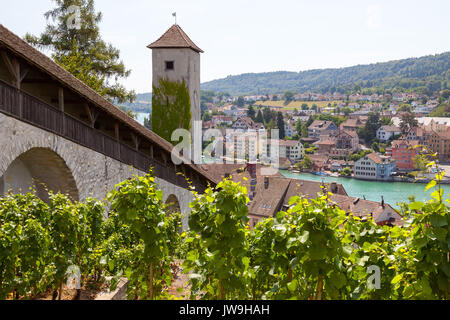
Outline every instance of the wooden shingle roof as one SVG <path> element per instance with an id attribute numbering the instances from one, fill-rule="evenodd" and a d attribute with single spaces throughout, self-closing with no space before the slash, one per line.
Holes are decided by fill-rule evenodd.
<path id="1" fill-rule="evenodd" d="M 158 48 L 189 48 L 199 53 L 203 53 L 203 51 L 197 46 L 193 42 L 182 29 L 179 25 L 175 24 L 165 32 L 159 39 L 147 46 L 147 47 L 151 49 Z"/>

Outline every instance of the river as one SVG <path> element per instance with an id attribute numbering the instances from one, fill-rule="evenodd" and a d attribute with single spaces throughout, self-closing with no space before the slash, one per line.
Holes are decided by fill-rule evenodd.
<path id="1" fill-rule="evenodd" d="M 381 202 L 381 197 L 384 196 L 385 202 L 396 208 L 400 207 L 397 204 L 401 202 L 408 202 L 408 198 L 413 194 L 415 197 L 416 201 L 426 201 L 431 199 L 431 193 L 434 189 L 427 191 L 425 191 L 426 184 L 422 183 L 385 182 L 371 181 L 366 181 L 348 178 L 338 177 L 324 177 L 306 173 L 293 173 L 289 171 L 280 171 L 286 178 L 300 179 L 313 181 L 336 182 L 342 184 L 349 196 L 363 198 L 374 201 Z M 447 199 L 450 193 L 450 185 L 443 185 L 444 194 L 444 198 Z"/>

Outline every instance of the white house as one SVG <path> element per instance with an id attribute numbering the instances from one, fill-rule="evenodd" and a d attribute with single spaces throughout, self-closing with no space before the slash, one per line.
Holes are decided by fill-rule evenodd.
<path id="1" fill-rule="evenodd" d="M 266 149 L 266 153 L 267 157 L 272 157 L 271 150 L 272 146 L 278 141 L 278 152 L 275 157 L 283 158 L 287 158 L 290 160 L 295 161 L 299 160 L 303 158 L 303 149 L 304 151 L 303 145 L 300 141 L 294 140 L 277 140 L 267 139 Z"/>
<path id="2" fill-rule="evenodd" d="M 392 137 L 395 135 L 399 135 L 402 133 L 400 129 L 401 128 L 399 128 L 395 126 L 390 126 L 386 125 L 381 127 L 377 130 L 376 136 L 378 140 L 383 142 L 387 141 Z"/>

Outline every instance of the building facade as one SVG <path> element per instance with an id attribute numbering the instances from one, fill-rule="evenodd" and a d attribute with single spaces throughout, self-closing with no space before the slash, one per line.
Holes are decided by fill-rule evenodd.
<path id="1" fill-rule="evenodd" d="M 382 142 L 385 142 L 392 138 L 393 136 L 402 134 L 400 128 L 393 126 L 382 126 L 377 130 L 376 135 L 377 139 Z"/>
<path id="2" fill-rule="evenodd" d="M 396 161 L 397 170 L 401 171 L 405 171 L 407 172 L 415 170 L 414 159 L 416 156 L 416 150 L 413 146 L 418 145 L 418 141 L 412 140 L 394 140 L 391 147 L 392 159 Z"/>
<path id="3" fill-rule="evenodd" d="M 375 153 L 371 153 L 362 158 L 355 162 L 354 169 L 354 177 L 359 179 L 370 180 L 374 180 L 387 181 L 392 179 L 391 175 L 396 169 L 396 163 L 393 159 L 389 157 L 381 156 Z"/>

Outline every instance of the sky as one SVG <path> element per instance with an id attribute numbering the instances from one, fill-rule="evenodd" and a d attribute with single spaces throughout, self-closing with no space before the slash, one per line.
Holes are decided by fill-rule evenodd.
<path id="1" fill-rule="evenodd" d="M 300 71 L 322 68 L 337 68 L 434 54 L 450 51 L 450 0 L 442 0 L 260 0 L 95 0 L 96 9 L 104 15 L 99 28 L 103 39 L 119 49 L 126 67 L 132 71 L 130 77 L 121 81 L 126 87 L 139 93 L 151 91 L 151 51 L 145 47 L 161 36 L 174 22 L 173 12 L 177 12 L 177 22 L 195 43 L 206 52 L 201 55 L 201 81 L 203 82 L 243 73 L 281 71 Z M 44 30 L 46 23 L 43 13 L 54 6 L 53 0 L 0 0 L 0 23 L 18 35 L 23 36 L 28 32 L 37 35 Z"/>

